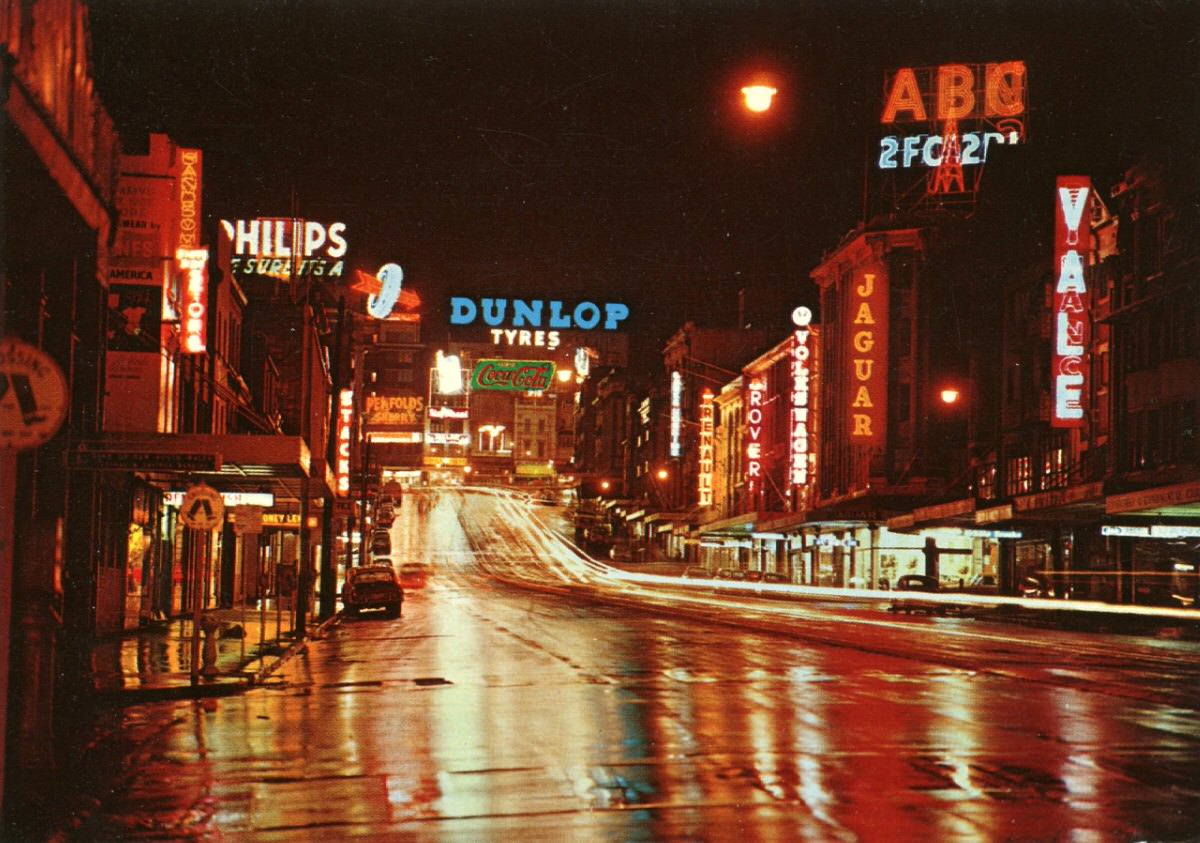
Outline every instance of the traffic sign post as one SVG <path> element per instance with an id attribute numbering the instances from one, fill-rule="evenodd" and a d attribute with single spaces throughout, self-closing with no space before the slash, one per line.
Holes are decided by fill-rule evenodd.
<path id="1" fill-rule="evenodd" d="M 222 523 L 224 516 L 224 502 L 219 492 L 206 484 L 200 483 L 190 487 L 185 494 L 180 506 L 180 517 L 186 526 L 199 530 L 210 530 L 218 528 Z"/>
<path id="2" fill-rule="evenodd" d="M 40 349 L 16 339 L 0 340 L 0 449 L 21 450 L 38 446 L 52 438 L 65 420 L 67 408 L 67 383 L 60 368 L 53 358 Z"/>

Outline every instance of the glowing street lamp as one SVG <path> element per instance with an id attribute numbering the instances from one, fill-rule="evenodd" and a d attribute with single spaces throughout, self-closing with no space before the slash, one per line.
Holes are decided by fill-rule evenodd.
<path id="1" fill-rule="evenodd" d="M 611 483 L 607 480 L 602 480 L 599 485 L 601 490 L 605 492 L 609 491 L 611 487 Z"/>
<path id="2" fill-rule="evenodd" d="M 961 396 L 960 390 L 954 387 L 945 387 L 940 392 L 940 397 L 942 402 L 947 405 L 952 405 L 957 403 Z"/>
<path id="3" fill-rule="evenodd" d="M 666 480 L 669 476 L 669 471 L 665 468 L 658 469 L 656 474 L 657 478 L 661 481 Z"/>
<path id="4" fill-rule="evenodd" d="M 774 97 L 778 92 L 776 88 L 768 85 L 759 84 L 745 86 L 741 88 L 744 106 L 750 111 L 756 113 L 762 113 L 768 111 L 772 106 Z"/>

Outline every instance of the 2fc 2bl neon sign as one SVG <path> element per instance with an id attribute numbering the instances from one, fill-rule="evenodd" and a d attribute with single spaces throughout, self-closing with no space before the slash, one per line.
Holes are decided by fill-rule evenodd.
<path id="1" fill-rule="evenodd" d="M 1057 178 L 1054 251 L 1055 260 L 1054 317 L 1054 342 L 1052 362 L 1054 388 L 1052 427 L 1080 427 L 1085 424 L 1084 397 L 1087 393 L 1087 371 L 1085 363 L 1088 341 L 1087 285 L 1085 267 L 1090 247 L 1090 225 L 1091 187 L 1089 177 L 1065 176 Z"/>

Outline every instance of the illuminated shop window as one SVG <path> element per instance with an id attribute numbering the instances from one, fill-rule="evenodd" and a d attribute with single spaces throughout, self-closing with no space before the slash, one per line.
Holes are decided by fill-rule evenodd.
<path id="1" fill-rule="evenodd" d="M 1032 491 L 1032 459 L 1028 456 L 1009 458 L 1007 465 L 1006 480 L 1006 494 L 1009 496 L 1028 493 Z"/>

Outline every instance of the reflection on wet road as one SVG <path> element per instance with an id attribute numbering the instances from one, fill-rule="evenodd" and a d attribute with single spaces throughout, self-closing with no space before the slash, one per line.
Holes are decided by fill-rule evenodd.
<path id="1" fill-rule="evenodd" d="M 840 646 L 662 613 L 513 588 L 486 575 L 492 564 L 512 569 L 554 565 L 553 538 L 525 529 L 486 496 L 447 492 L 424 514 L 406 500 L 394 527 L 393 558 L 435 563 L 429 587 L 409 592 L 402 619 L 346 621 L 285 666 L 272 685 L 236 698 L 136 707 L 124 714 L 139 749 L 75 839 L 426 840 L 724 840 L 771 841 L 1180 839 L 1200 832 L 1200 733 L 1195 645 L 1067 635 L 1044 630 L 970 629 L 970 621 L 863 625 Z M 809 608 L 812 623 L 843 631 L 850 624 Z"/>

